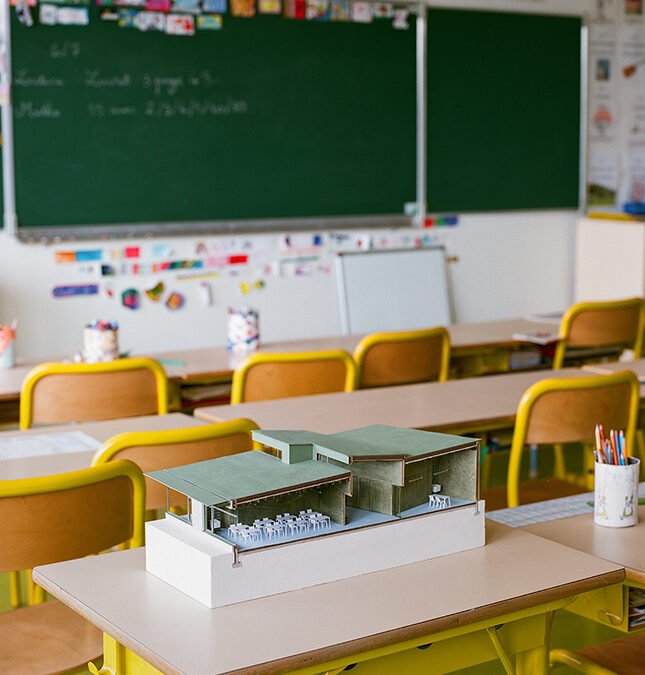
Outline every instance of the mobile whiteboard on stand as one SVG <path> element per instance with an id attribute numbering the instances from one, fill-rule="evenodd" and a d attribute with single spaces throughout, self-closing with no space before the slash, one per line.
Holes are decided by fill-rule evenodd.
<path id="1" fill-rule="evenodd" d="M 452 323 L 452 310 L 444 247 L 338 253 L 335 262 L 342 334 L 350 334 L 417 329 Z"/>

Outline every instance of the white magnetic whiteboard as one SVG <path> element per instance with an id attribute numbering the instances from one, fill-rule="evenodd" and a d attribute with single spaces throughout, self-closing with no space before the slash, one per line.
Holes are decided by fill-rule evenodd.
<path id="1" fill-rule="evenodd" d="M 341 324 L 343 334 L 367 333 L 381 331 L 408 330 L 451 324 L 452 315 L 444 247 L 431 248 L 339 253 L 336 257 L 336 272 Z"/>

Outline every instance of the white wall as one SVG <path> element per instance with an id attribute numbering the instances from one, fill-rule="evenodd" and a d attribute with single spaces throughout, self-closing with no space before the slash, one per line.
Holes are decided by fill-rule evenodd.
<path id="1" fill-rule="evenodd" d="M 232 278 L 225 273 L 210 281 L 214 302 L 209 308 L 200 302 L 198 281 L 176 281 L 176 272 L 150 277 L 116 276 L 111 281 L 116 295 L 128 286 L 144 289 L 162 277 L 168 289 L 186 294 L 186 307 L 174 312 L 143 297 L 140 309 L 133 312 L 122 307 L 118 299 L 110 299 L 103 291 L 97 296 L 54 299 L 51 293 L 54 285 L 92 282 L 94 278 L 79 275 L 78 265 L 55 264 L 54 251 L 146 244 L 146 240 L 65 243 L 54 246 L 20 243 L 0 233 L 0 323 L 19 318 L 17 350 L 18 358 L 70 354 L 80 348 L 83 324 L 95 318 L 119 320 L 121 347 L 138 353 L 226 344 L 226 308 L 246 303 L 260 310 L 262 341 L 340 334 L 340 328 L 334 275 L 316 272 L 308 276 L 266 276 L 266 289 L 241 296 L 240 281 L 260 277 L 253 269 Z M 415 235 L 431 233 L 434 239 L 446 245 L 448 254 L 460 258 L 450 266 L 457 322 L 470 322 L 518 316 L 535 311 L 552 311 L 565 308 L 572 301 L 575 222 L 576 213 L 554 211 L 461 216 L 458 227 L 414 230 Z M 190 257 L 198 237 L 168 239 L 177 258 Z"/>

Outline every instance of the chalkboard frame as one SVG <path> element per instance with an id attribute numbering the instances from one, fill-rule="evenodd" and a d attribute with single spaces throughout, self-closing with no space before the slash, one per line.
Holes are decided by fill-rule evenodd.
<path id="1" fill-rule="evenodd" d="M 575 0 L 563 9 L 556 0 L 545 0 L 540 7 L 520 7 L 512 0 L 488 0 L 484 6 L 475 0 L 426 0 L 410 8 L 417 14 L 417 183 L 416 216 L 410 216 L 399 213 L 357 216 L 338 216 L 307 218 L 287 218 L 161 222 L 94 225 L 77 224 L 69 227 L 38 227 L 20 228 L 17 223 L 15 213 L 4 213 L 5 232 L 27 241 L 71 239 L 85 239 L 145 236 L 170 236 L 202 233 L 221 234 L 236 232 L 288 231 L 314 229 L 340 229 L 382 227 L 403 227 L 422 224 L 426 215 L 426 185 L 427 171 L 426 142 L 427 136 L 425 106 L 427 100 L 425 62 L 427 9 L 432 8 L 478 10 L 525 14 L 540 14 L 581 17 L 581 80 L 579 202 L 577 211 L 584 211 L 586 154 L 586 64 L 583 58 L 586 54 L 586 26 L 588 9 L 583 0 Z M 9 171 L 3 171 L 3 180 L 5 203 L 12 190 L 13 170 L 13 165 Z M 11 125 L 6 123 L 7 115 L 11 116 L 11 106 L 3 106 L 3 135 L 11 132 Z M 6 148 L 12 144 L 5 141 L 3 145 L 3 166 L 12 163 L 13 158 Z M 10 21 L 3 21 L 3 27 L 6 34 Z M 4 35 L 5 43 L 11 37 Z"/>

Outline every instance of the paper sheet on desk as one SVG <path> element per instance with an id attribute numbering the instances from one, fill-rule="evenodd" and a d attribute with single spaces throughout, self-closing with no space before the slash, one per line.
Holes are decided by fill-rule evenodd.
<path id="1" fill-rule="evenodd" d="M 17 459 L 25 457 L 79 452 L 96 450 L 102 445 L 96 439 L 81 431 L 66 432 L 32 435 L 16 436 L 0 440 L 0 460 Z"/>

